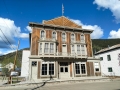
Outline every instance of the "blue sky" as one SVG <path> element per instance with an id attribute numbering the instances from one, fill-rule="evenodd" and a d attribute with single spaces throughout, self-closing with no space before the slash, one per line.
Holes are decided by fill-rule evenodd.
<path id="1" fill-rule="evenodd" d="M 80 25 L 82 25 L 83 28 L 89 29 L 93 29 L 95 31 L 91 34 L 91 38 L 96 39 L 101 39 L 106 38 L 104 39 L 115 38 L 120 38 L 120 1 L 118 0 L 1 0 L 0 3 L 0 49 L 0 55 L 8 53 L 14 51 L 17 46 L 18 39 L 20 39 L 20 45 L 19 49 L 25 48 L 29 47 L 29 39 L 28 35 L 31 30 L 28 26 L 28 23 L 31 22 L 37 22 L 41 23 L 43 19 L 44 20 L 49 20 L 58 17 L 62 15 L 62 3 L 64 6 L 64 16 L 65 16 L 76 23 Z M 5 35 L 6 36 L 8 40 L 6 40 Z M 4 32 L 5 36 L 3 35 Z M 9 41 L 10 43 L 7 42 Z"/>

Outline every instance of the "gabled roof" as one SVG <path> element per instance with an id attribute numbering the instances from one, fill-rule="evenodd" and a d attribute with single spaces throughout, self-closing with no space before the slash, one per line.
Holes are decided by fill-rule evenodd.
<path id="1" fill-rule="evenodd" d="M 75 23 L 69 19 L 64 16 L 63 16 L 49 20 L 45 20 L 44 19 L 43 24 L 47 24 L 54 25 L 66 26 L 74 28 L 81 28 L 83 27 Z"/>
<path id="2" fill-rule="evenodd" d="M 117 45 L 114 45 L 110 47 L 102 49 L 99 51 L 95 53 L 95 55 L 109 51 L 119 48 L 120 48 L 120 44 L 115 44 Z"/>

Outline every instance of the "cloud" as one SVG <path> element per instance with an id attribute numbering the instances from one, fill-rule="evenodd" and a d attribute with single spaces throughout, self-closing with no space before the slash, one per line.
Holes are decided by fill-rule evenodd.
<path id="1" fill-rule="evenodd" d="M 8 48 L 9 46 L 8 40 L 11 44 L 14 44 L 15 42 L 15 38 L 27 38 L 30 36 L 26 33 L 22 33 L 21 30 L 21 28 L 16 26 L 13 20 L 7 19 L 9 18 L 4 18 L 0 17 L 0 48 Z M 5 37 L 6 35 L 6 39 Z"/>
<path id="2" fill-rule="evenodd" d="M 0 56 L 3 55 L 10 53 L 15 52 L 15 50 L 11 50 L 5 49 L 6 50 L 0 49 Z"/>
<path id="3" fill-rule="evenodd" d="M 120 29 L 119 27 L 118 31 L 112 30 L 110 31 L 108 39 L 109 38 L 120 38 Z"/>
<path id="4" fill-rule="evenodd" d="M 90 29 L 94 30 L 92 34 L 91 33 L 91 38 L 94 39 L 98 39 L 102 37 L 103 35 L 103 30 L 100 26 L 96 25 L 87 25 L 83 24 L 80 20 L 71 19 L 72 21 L 79 25 L 82 25 L 82 28 L 85 29 Z"/>
<path id="5" fill-rule="evenodd" d="M 31 32 L 32 31 L 31 27 L 27 26 L 26 25 L 26 30 L 27 30 Z"/>
<path id="6" fill-rule="evenodd" d="M 101 8 L 101 7 L 105 9 L 109 9 L 113 14 L 113 15 L 115 18 L 117 23 L 120 23 L 120 0 L 94 0 L 93 4 L 97 4 L 99 9 Z"/>

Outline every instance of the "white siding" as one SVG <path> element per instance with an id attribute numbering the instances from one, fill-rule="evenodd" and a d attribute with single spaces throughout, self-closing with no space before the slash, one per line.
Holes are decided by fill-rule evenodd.
<path id="1" fill-rule="evenodd" d="M 22 59 L 21 72 L 21 76 L 24 77 L 28 77 L 29 73 L 29 58 L 28 58 L 30 55 L 30 51 L 28 50 L 23 50 L 22 55 Z"/>
<path id="2" fill-rule="evenodd" d="M 114 50 L 102 53 L 103 54 L 96 55 L 96 57 L 103 57 L 103 60 L 100 61 L 101 67 L 102 76 L 103 75 L 107 75 L 114 76 L 112 75 L 119 76 L 120 76 L 120 69 L 118 57 L 118 54 L 120 54 L 120 49 L 116 49 L 118 50 Z M 113 72 L 108 72 L 108 67 L 112 67 Z M 107 55 L 110 55 L 111 57 L 111 61 L 108 61 L 107 59 Z"/>

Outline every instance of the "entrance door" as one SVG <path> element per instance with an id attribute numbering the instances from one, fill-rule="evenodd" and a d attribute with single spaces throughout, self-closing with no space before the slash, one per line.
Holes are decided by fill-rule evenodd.
<path id="1" fill-rule="evenodd" d="M 66 45 L 62 45 L 62 55 L 67 55 L 67 46 Z"/>
<path id="2" fill-rule="evenodd" d="M 68 62 L 60 62 L 60 78 L 69 78 L 70 77 L 69 66 Z"/>

